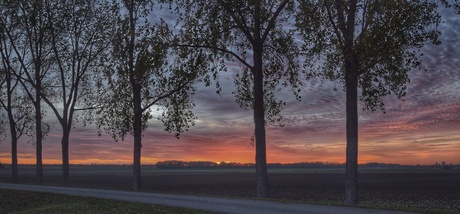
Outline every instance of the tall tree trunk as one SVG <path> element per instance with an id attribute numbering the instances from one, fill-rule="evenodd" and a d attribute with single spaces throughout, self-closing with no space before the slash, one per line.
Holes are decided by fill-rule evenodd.
<path id="1" fill-rule="evenodd" d="M 346 137 L 347 141 L 346 152 L 346 189 L 345 202 L 349 204 L 358 204 L 358 122 L 357 99 L 357 92 L 358 88 L 357 79 L 357 75 L 353 74 L 353 72 L 347 72 L 346 79 Z"/>
<path id="2" fill-rule="evenodd" d="M 16 124 L 15 124 L 13 115 L 12 114 L 11 110 L 8 110 L 8 114 L 10 126 L 11 142 L 11 152 L 12 166 L 11 170 L 12 174 L 12 183 L 17 183 L 18 179 L 18 168 L 17 149 L 17 144 L 18 140 L 16 128 Z"/>
<path id="3" fill-rule="evenodd" d="M 349 204 L 358 204 L 358 111 L 357 107 L 358 97 L 358 64 L 354 52 L 354 34 L 357 0 L 350 0 L 348 6 L 342 5 L 341 8 L 348 8 L 346 27 L 343 33 L 345 40 L 345 74 L 346 96 L 346 137 L 347 141 L 346 152 L 346 179 L 345 198 L 345 202 Z"/>
<path id="4" fill-rule="evenodd" d="M 136 74 L 134 63 L 135 34 L 136 30 L 135 5 L 135 1 L 131 0 L 128 7 L 129 13 L 130 28 L 129 35 L 130 39 L 129 44 L 129 50 L 128 73 L 132 89 L 133 97 L 133 108 L 134 112 L 133 129 L 134 144 L 133 157 L 133 191 L 141 191 L 141 149 L 142 145 L 141 141 L 142 135 L 142 107 L 141 90 L 142 86 L 137 79 L 141 76 Z"/>
<path id="5" fill-rule="evenodd" d="M 12 159 L 12 183 L 17 183 L 18 181 L 18 167 L 17 150 L 17 141 L 16 136 L 12 136 L 14 135 L 10 136 L 12 137 L 11 141 L 12 147 L 11 151 L 12 155 L 11 157 Z"/>
<path id="6" fill-rule="evenodd" d="M 254 112 L 255 129 L 256 147 L 256 176 L 257 198 L 265 198 L 269 197 L 268 186 L 267 168 L 266 159 L 266 146 L 265 125 L 264 98 L 263 83 L 262 60 L 262 53 L 263 51 L 262 44 L 256 44 L 254 48 L 254 67 L 252 71 L 254 79 L 254 104 L 253 108 Z"/>
<path id="7" fill-rule="evenodd" d="M 70 129 L 70 125 L 64 125 L 63 128 L 63 135 L 61 140 L 62 152 L 62 166 L 63 180 L 63 184 L 64 186 L 68 186 L 69 184 L 69 145 Z"/>
<path id="8" fill-rule="evenodd" d="M 35 107 L 36 137 L 36 182 L 39 186 L 43 184 L 43 175 L 42 154 L 42 137 L 43 139 L 42 126 L 41 105 L 41 99 L 40 95 L 41 85 L 37 83 L 35 98 L 35 104 L 34 102 Z M 39 76 L 37 71 L 36 77 L 37 76 Z"/>
<path id="9" fill-rule="evenodd" d="M 137 85 L 133 85 L 133 98 L 134 104 L 133 102 L 134 112 L 134 120 L 133 125 L 134 143 L 133 166 L 133 191 L 141 191 L 141 149 L 142 145 L 141 141 L 142 135 L 142 113 L 141 102 L 142 104 L 141 95 L 140 84 L 135 84 Z"/>
<path id="10" fill-rule="evenodd" d="M 7 111 L 9 123 L 10 132 L 11 136 L 11 146 L 12 172 L 12 181 L 13 183 L 17 183 L 18 175 L 18 166 L 17 153 L 17 149 L 18 135 L 16 127 L 17 124 L 14 117 L 12 107 L 12 90 L 14 90 L 12 86 L 12 76 L 9 72 L 7 75 L 7 92 L 8 90 L 7 99 Z"/>

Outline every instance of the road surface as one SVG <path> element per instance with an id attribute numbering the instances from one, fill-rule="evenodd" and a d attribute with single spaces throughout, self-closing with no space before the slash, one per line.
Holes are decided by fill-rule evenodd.
<path id="1" fill-rule="evenodd" d="M 45 186 L 26 185 L 0 183 L 0 188 L 31 191 L 46 192 L 61 194 L 111 199 L 147 203 L 186 208 L 222 213 L 226 213 L 243 214 L 247 213 L 256 214 L 283 214 L 287 213 L 292 214 L 332 214 L 336 213 L 345 214 L 402 214 L 408 212 L 391 211 L 350 207 L 329 206 L 321 205 L 315 205 L 296 203 L 286 203 L 282 202 L 258 200 L 236 199 L 198 196 L 165 194 L 123 191 L 122 191 L 76 188 Z"/>

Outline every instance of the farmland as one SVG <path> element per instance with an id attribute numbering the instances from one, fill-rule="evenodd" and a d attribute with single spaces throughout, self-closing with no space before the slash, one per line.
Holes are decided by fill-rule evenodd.
<path id="1" fill-rule="evenodd" d="M 361 205 L 376 208 L 386 208 L 410 211 L 460 213 L 460 170 L 456 169 L 445 170 L 439 169 L 409 170 L 396 170 L 361 170 L 359 177 L 359 195 Z M 143 166 L 143 191 L 152 192 L 205 195 L 251 198 L 255 198 L 255 171 L 250 169 L 206 169 L 194 170 L 190 169 L 176 170 L 156 169 L 152 166 Z M 313 203 L 330 204 L 340 204 L 344 199 L 344 170 L 336 169 L 277 169 L 269 171 L 270 194 L 274 199 Z M 96 166 L 74 165 L 71 168 L 71 186 L 78 187 L 106 189 L 131 190 L 131 166 Z M 44 167 L 44 185 L 61 185 L 61 175 L 60 166 L 48 165 Z M 19 166 L 19 183 L 34 184 L 35 166 Z M 0 169 L 0 182 L 10 182 L 10 169 L 7 165 L 4 169 Z"/>

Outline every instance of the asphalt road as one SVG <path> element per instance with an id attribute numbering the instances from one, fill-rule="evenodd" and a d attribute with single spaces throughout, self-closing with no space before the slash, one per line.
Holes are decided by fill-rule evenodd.
<path id="1" fill-rule="evenodd" d="M 316 205 L 293 203 L 287 203 L 271 201 L 257 200 L 236 199 L 196 196 L 150 193 L 122 191 L 76 188 L 45 186 L 25 185 L 0 183 L 0 188 L 33 191 L 54 193 L 71 195 L 92 197 L 110 199 L 139 202 L 194 209 L 222 213 L 228 213 L 243 214 L 247 213 L 256 214 L 283 214 L 287 213 L 292 214 L 331 214 L 335 213 L 346 214 L 400 214 L 408 212 L 388 211 L 382 210 L 347 207 Z"/>

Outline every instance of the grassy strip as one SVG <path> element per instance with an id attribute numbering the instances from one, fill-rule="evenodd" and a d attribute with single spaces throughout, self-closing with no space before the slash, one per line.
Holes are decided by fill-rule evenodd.
<path id="1" fill-rule="evenodd" d="M 72 196 L 57 194 L 37 192 L 0 189 L 0 213 L 29 214 L 36 214 L 40 213 L 55 214 L 67 213 L 72 214 L 82 213 L 89 214 L 114 214 L 137 213 L 149 213 L 168 214 L 183 213 L 198 214 L 209 213 L 207 212 L 181 208 L 170 207 L 159 205 L 112 200 L 87 197 Z"/>

